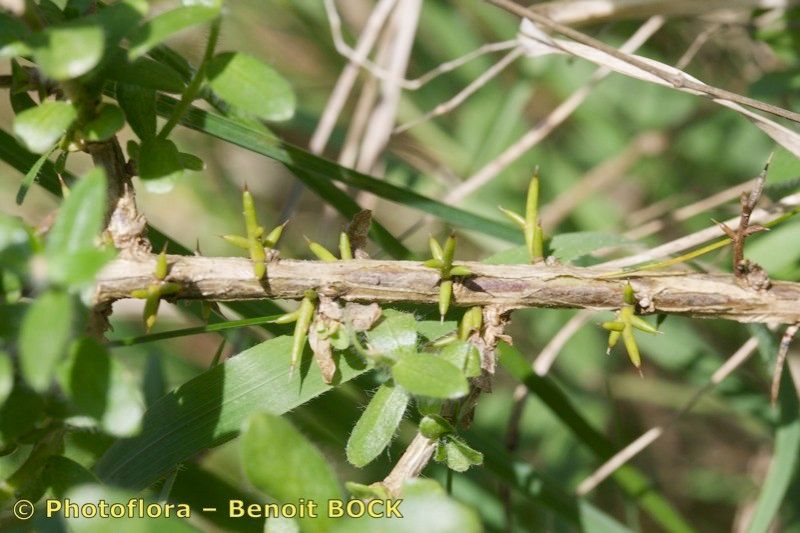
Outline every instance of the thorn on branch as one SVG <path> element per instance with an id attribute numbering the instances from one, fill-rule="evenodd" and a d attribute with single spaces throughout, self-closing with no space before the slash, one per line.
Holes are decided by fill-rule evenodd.
<path id="1" fill-rule="evenodd" d="M 726 235 L 733 241 L 733 271 L 737 279 L 744 282 L 752 288 L 759 290 L 768 288 L 770 284 L 767 275 L 760 266 L 744 258 L 744 247 L 746 239 L 751 235 L 769 229 L 761 225 L 756 224 L 750 225 L 751 215 L 762 195 L 772 155 L 770 155 L 769 159 L 757 177 L 750 193 L 743 192 L 740 197 L 741 213 L 739 226 L 735 230 L 723 223 L 715 221 Z"/>

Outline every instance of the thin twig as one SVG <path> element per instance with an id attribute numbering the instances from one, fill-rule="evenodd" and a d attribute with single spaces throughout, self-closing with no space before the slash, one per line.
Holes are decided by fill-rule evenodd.
<path id="1" fill-rule="evenodd" d="M 518 58 L 523 55 L 523 50 L 516 46 L 512 51 L 505 55 L 501 59 L 448 101 L 438 105 L 435 108 L 421 116 L 398 126 L 394 130 L 394 135 L 399 134 L 413 127 L 437 117 L 445 114 L 451 111 L 460 105 L 469 97 L 495 77 Z"/>
<path id="2" fill-rule="evenodd" d="M 393 495 L 400 495 L 402 491 L 403 485 L 407 480 L 418 477 L 430 460 L 436 447 L 436 441 L 427 438 L 419 432 L 412 441 L 387 477 L 383 480 L 382 485 Z"/>
<path id="3" fill-rule="evenodd" d="M 790 345 L 794 337 L 800 328 L 800 324 L 795 324 L 787 327 L 781 340 L 776 360 L 776 365 L 773 374 L 771 386 L 771 402 L 774 408 L 776 404 L 780 390 L 781 379 L 784 365 L 789 351 Z"/>
<path id="4" fill-rule="evenodd" d="M 744 261 L 744 247 L 746 239 L 749 235 L 766 229 L 759 225 L 750 225 L 750 220 L 753 210 L 761 197 L 772 155 L 769 160 L 765 165 L 758 177 L 756 178 L 755 183 L 750 193 L 742 192 L 740 197 L 741 213 L 738 226 L 735 231 L 723 223 L 720 226 L 724 233 L 732 240 L 733 246 L 733 271 L 738 278 L 742 278 L 746 276 L 749 270 L 748 264 Z"/>
<path id="5" fill-rule="evenodd" d="M 696 37 L 675 65 L 677 69 L 684 70 L 691 62 L 702 47 L 714 33 L 722 27 L 722 23 L 713 23 L 700 33 Z"/>
<path id="6" fill-rule="evenodd" d="M 362 60 L 366 58 L 374 45 L 387 18 L 398 0 L 379 0 L 369 17 L 361 34 L 353 54 L 353 59 L 345 66 L 336 83 L 309 143 L 309 149 L 316 154 L 321 154 L 324 150 L 344 105 L 358 76 L 358 64 L 353 60 Z M 341 24 L 335 9 L 329 11 L 329 20 L 332 27 Z M 326 0 L 326 7 L 334 0 Z"/>
<path id="7" fill-rule="evenodd" d="M 605 262 L 597 265 L 598 268 L 625 267 L 651 262 L 698 246 L 708 241 L 724 235 L 724 231 L 716 224 L 707 228 L 674 240 L 659 246 L 631 256 Z M 797 210 L 800 205 L 800 193 L 787 196 L 768 208 L 758 208 L 753 210 L 750 217 L 750 221 L 763 225 L 767 224 Z M 741 217 L 735 217 L 724 222 L 728 227 L 737 228 Z"/>
<path id="8" fill-rule="evenodd" d="M 387 81 L 380 81 L 380 97 L 370 116 L 364 135 L 356 167 L 357 170 L 366 171 L 372 170 L 386 146 L 391 136 L 396 119 L 397 109 L 401 94 L 401 88 L 393 82 Z M 391 52 L 388 59 L 387 68 L 394 76 L 401 77 L 405 74 L 408 64 L 417 29 L 422 4 L 422 0 L 400 0 L 392 19 L 392 35 Z"/>
<path id="9" fill-rule="evenodd" d="M 685 73 L 668 71 L 641 58 L 629 54 L 572 28 L 556 22 L 541 14 L 521 6 L 510 0 L 485 0 L 489 3 L 493 4 L 522 18 L 526 18 L 546 28 L 556 32 L 578 43 L 600 51 L 616 59 L 634 67 L 654 77 L 662 80 L 676 89 L 695 91 L 713 99 L 719 99 L 745 106 L 796 122 L 800 123 L 800 114 L 723 89 L 689 78 Z"/>
<path id="10" fill-rule="evenodd" d="M 585 100 L 597 85 L 610 74 L 611 70 L 605 67 L 600 67 L 591 76 L 588 81 L 554 109 L 516 142 L 505 150 L 497 157 L 484 166 L 458 186 L 454 188 L 445 196 L 444 201 L 450 203 L 457 203 L 476 190 L 484 185 L 543 140 L 567 119 Z M 643 45 L 664 24 L 665 18 L 658 16 L 654 16 L 643 23 L 631 37 L 622 45 L 621 49 L 629 52 L 633 52 Z"/>
<path id="11" fill-rule="evenodd" d="M 712 390 L 723 380 L 744 363 L 756 350 L 758 346 L 758 339 L 752 337 L 743 345 L 722 365 L 714 373 L 707 384 L 696 392 L 667 423 L 652 428 L 610 458 L 593 473 L 582 481 L 576 489 L 576 494 L 583 497 L 590 492 L 622 466 L 663 435 L 666 430 L 671 427 L 694 408 L 700 399 Z"/>

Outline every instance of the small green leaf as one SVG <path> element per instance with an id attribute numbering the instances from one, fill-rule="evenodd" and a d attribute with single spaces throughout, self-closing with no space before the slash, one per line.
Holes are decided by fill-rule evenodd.
<path id="1" fill-rule="evenodd" d="M 96 248 L 95 240 L 102 228 L 105 214 L 106 192 L 106 181 L 104 171 L 100 168 L 95 168 L 81 178 L 71 191 L 69 197 L 64 200 L 48 237 L 45 250 L 47 258 L 48 274 L 51 280 L 56 282 L 79 283 L 91 280 L 104 263 L 113 257 L 113 252 Z"/>
<path id="2" fill-rule="evenodd" d="M 139 176 L 143 180 L 172 179 L 180 177 L 183 172 L 183 168 L 180 158 L 180 154 L 175 144 L 171 140 L 154 137 L 149 139 L 143 139 L 139 152 L 138 165 Z"/>
<path id="3" fill-rule="evenodd" d="M 128 122 L 136 135 L 142 140 L 148 140 L 155 137 L 157 124 L 155 103 L 156 99 L 155 89 L 145 88 L 141 86 L 117 82 L 116 87 L 116 94 L 117 100 L 124 112 Z M 129 156 L 133 156 L 129 149 Z"/>
<path id="4" fill-rule="evenodd" d="M 372 350 L 384 357 L 394 359 L 398 359 L 405 355 L 416 353 L 417 338 L 416 321 L 412 314 L 399 312 L 392 310 L 384 310 L 382 320 L 372 329 L 367 334 L 368 342 Z"/>
<path id="5" fill-rule="evenodd" d="M 57 365 L 65 351 L 71 335 L 74 310 L 71 298 L 66 292 L 51 290 L 39 296 L 29 308 L 23 320 L 19 338 L 20 365 L 23 376 L 28 384 L 41 393 L 49 387 Z"/>
<path id="6" fill-rule="evenodd" d="M 347 458 L 350 463 L 358 467 L 363 467 L 382 453 L 391 440 L 401 421 L 409 400 L 407 393 L 401 388 L 387 382 L 381 386 L 371 400 L 356 424 L 347 443 L 346 452 Z"/>
<path id="7" fill-rule="evenodd" d="M 324 502 L 342 497 L 335 474 L 322 455 L 292 424 L 282 417 L 269 413 L 263 412 L 252 414 L 244 426 L 241 441 L 241 458 L 245 474 L 250 482 L 261 491 L 280 502 L 298 502 L 301 498 L 307 501 Z M 332 520 L 324 513 L 320 513 L 318 518 L 301 519 L 304 531 L 328 531 Z"/>
<path id="8" fill-rule="evenodd" d="M 131 436 L 138 432 L 144 409 L 144 401 L 143 396 L 136 383 L 118 359 L 110 357 L 106 347 L 89 338 L 82 338 L 75 342 L 66 361 L 59 373 L 60 377 L 59 381 L 77 414 L 87 416 L 96 421 L 105 432 L 117 437 Z"/>
<path id="9" fill-rule="evenodd" d="M 192 154 L 180 152 L 179 156 L 181 163 L 184 169 L 194 171 L 201 171 L 205 169 L 205 164 L 202 159 Z"/>
<path id="10" fill-rule="evenodd" d="M 452 364 L 431 354 L 416 354 L 403 357 L 392 368 L 392 375 L 396 383 L 412 394 L 444 399 L 453 399 L 461 397 L 467 394 L 469 390 L 468 382 L 460 370 Z"/>
<path id="11" fill-rule="evenodd" d="M 135 32 L 130 39 L 129 58 L 135 59 L 145 54 L 152 48 L 189 27 L 207 22 L 218 16 L 220 12 L 219 8 L 202 6 L 187 6 L 164 12 L 148 21 Z"/>
<path id="12" fill-rule="evenodd" d="M 30 187 L 34 182 L 43 165 L 48 159 L 54 148 L 51 149 L 42 154 L 36 162 L 26 174 L 17 192 L 16 201 L 17 205 L 21 205 L 24 201 L 26 195 Z"/>
<path id="13" fill-rule="evenodd" d="M 264 120 L 277 121 L 289 120 L 294 115 L 295 105 L 295 96 L 289 83 L 273 69 L 252 56 L 240 53 L 227 52 L 217 55 L 207 64 L 206 73 L 210 87 L 220 98 L 238 110 Z"/>
<path id="14" fill-rule="evenodd" d="M 576 232 L 572 233 L 565 233 L 554 236 L 550 242 L 550 246 L 555 257 L 560 260 L 565 261 L 569 261 L 590 253 L 601 248 L 623 244 L 631 242 L 630 240 L 619 235 L 596 232 Z"/>
<path id="15" fill-rule="evenodd" d="M 0 406 L 4 403 L 10 395 L 13 389 L 14 381 L 14 370 L 12 361 L 8 353 L 4 351 L 0 351 Z"/>
<path id="16" fill-rule="evenodd" d="M 444 451 L 448 468 L 457 472 L 464 472 L 474 465 L 481 465 L 483 462 L 483 454 L 473 449 L 460 439 L 455 437 L 450 436 L 444 444 Z"/>
<path id="17" fill-rule="evenodd" d="M 447 345 L 439 352 L 438 356 L 462 370 L 465 376 L 469 378 L 481 375 L 481 364 L 479 352 L 473 344 L 465 341 L 456 341 Z"/>
<path id="18" fill-rule="evenodd" d="M 125 125 L 126 117 L 122 110 L 118 106 L 110 104 L 104 104 L 99 110 L 97 116 L 83 127 L 84 138 L 89 141 L 96 142 L 108 139 L 119 131 Z"/>
<path id="19" fill-rule="evenodd" d="M 419 430 L 422 435 L 429 439 L 434 440 L 441 438 L 443 436 L 454 432 L 455 430 L 451 423 L 442 417 L 434 414 L 430 414 L 423 417 L 419 424 Z"/>
<path id="20" fill-rule="evenodd" d="M 48 152 L 68 130 L 77 117 L 77 112 L 73 105 L 67 102 L 59 101 L 47 101 L 36 107 L 25 110 L 15 117 L 13 128 L 15 134 L 26 148 L 34 153 L 41 154 Z"/>
<path id="21" fill-rule="evenodd" d="M 33 56 L 36 63 L 45 75 L 59 81 L 76 78 L 92 70 L 100 61 L 103 55 L 105 44 L 105 38 L 103 29 L 98 23 L 92 24 L 82 21 L 49 28 L 34 36 L 32 40 Z"/>

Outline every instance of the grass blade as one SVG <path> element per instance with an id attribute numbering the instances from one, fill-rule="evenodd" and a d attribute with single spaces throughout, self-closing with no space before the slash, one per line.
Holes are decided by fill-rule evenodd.
<path id="1" fill-rule="evenodd" d="M 612 443 L 601 433 L 589 424 L 573 405 L 567 396 L 548 378 L 539 376 L 533 372 L 529 363 L 516 349 L 502 342 L 499 348 L 503 367 L 515 378 L 527 386 L 529 391 L 543 401 L 548 407 L 572 432 L 581 442 L 594 452 L 600 461 L 606 460 L 617 451 Z M 667 531 L 688 532 L 694 530 L 670 503 L 654 490 L 647 478 L 637 469 L 630 465 L 624 465 L 613 474 L 613 478 L 626 493 L 634 501 Z"/>
<path id="2" fill-rule="evenodd" d="M 210 135 L 281 162 L 293 171 L 299 170 L 298 177 L 310 187 L 309 176 L 329 182 L 333 180 L 391 201 L 426 212 L 462 229 L 471 230 L 514 243 L 522 243 L 522 238 L 517 229 L 510 226 L 445 204 L 421 195 L 415 192 L 341 166 L 325 159 L 226 117 L 196 108 L 191 108 L 181 122 L 187 127 Z M 176 103 L 175 99 L 163 95 L 158 99 L 157 110 L 163 116 L 169 116 Z"/>
<path id="3" fill-rule="evenodd" d="M 145 412 L 142 433 L 135 437 L 118 441 L 107 450 L 95 466 L 95 472 L 103 482 L 139 490 L 147 487 L 180 463 L 207 448 L 219 445 L 237 436 L 243 423 L 250 414 L 257 410 L 282 414 L 329 390 L 333 386 L 325 384 L 317 366 L 310 364 L 310 357 L 305 358 L 300 370 L 289 379 L 291 337 L 284 336 L 269 340 L 241 353 L 191 380 L 158 401 Z M 341 384 L 365 372 L 365 367 L 358 358 L 343 356 L 340 360 Z"/>

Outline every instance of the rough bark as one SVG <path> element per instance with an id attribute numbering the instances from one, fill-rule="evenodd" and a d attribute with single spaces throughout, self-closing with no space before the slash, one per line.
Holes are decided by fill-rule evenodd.
<path id="1" fill-rule="evenodd" d="M 675 314 L 709 318 L 721 318 L 744 322 L 769 322 L 791 324 L 800 322 L 800 283 L 774 281 L 768 289 L 756 290 L 738 282 L 731 274 L 703 274 L 681 271 L 631 273 L 625 278 L 609 276 L 610 272 L 598 269 L 547 265 L 491 265 L 463 262 L 475 275 L 457 280 L 454 289 L 454 306 L 494 305 L 511 309 L 524 307 L 561 308 L 617 309 L 622 305 L 623 286 L 629 279 L 634 288 L 641 312 Z M 260 299 L 301 299 L 306 289 L 347 301 L 388 303 L 393 302 L 434 303 L 438 301 L 438 272 L 416 262 L 367 260 L 331 262 L 280 260 L 269 263 L 265 280 L 254 280 L 250 259 L 242 258 L 222 258 L 187 256 L 169 256 L 170 269 L 166 280 L 180 284 L 182 288 L 175 298 L 220 301 Z M 155 255 L 141 258 L 133 257 L 116 259 L 99 276 L 94 303 L 101 304 L 128 297 L 132 290 L 145 287 L 153 281 Z"/>

